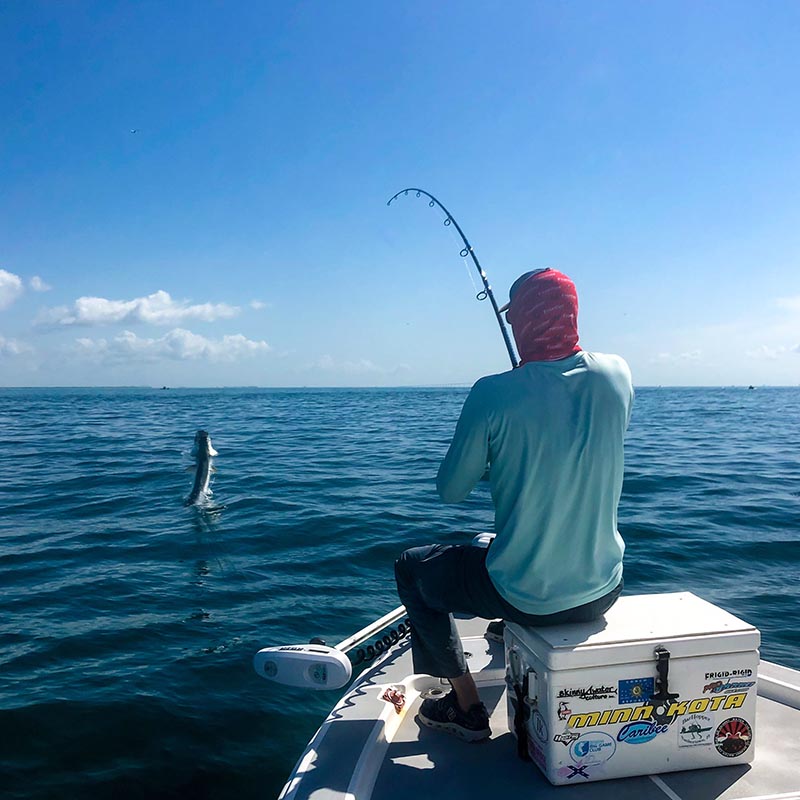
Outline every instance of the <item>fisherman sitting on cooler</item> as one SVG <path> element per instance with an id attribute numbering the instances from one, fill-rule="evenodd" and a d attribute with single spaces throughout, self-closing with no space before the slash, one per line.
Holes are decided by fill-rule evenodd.
<path id="1" fill-rule="evenodd" d="M 582 351 L 578 344 L 576 291 L 573 282 L 560 272 L 549 269 L 525 273 L 511 286 L 507 315 L 521 360 L 519 368 L 480 379 L 472 388 L 464 404 L 451 445 L 439 469 L 436 486 L 444 503 L 464 501 L 487 470 L 495 512 L 496 536 L 489 549 L 460 545 L 432 545 L 405 550 L 395 565 L 398 592 L 411 620 L 414 672 L 450 679 L 453 690 L 443 698 L 424 700 L 419 711 L 419 722 L 475 742 L 490 736 L 488 715 L 467 665 L 451 612 L 508 620 L 527 626 L 592 621 L 608 611 L 621 592 L 624 544 L 617 530 L 617 508 L 623 480 L 623 440 L 634 398 L 629 369 L 622 357 Z"/>

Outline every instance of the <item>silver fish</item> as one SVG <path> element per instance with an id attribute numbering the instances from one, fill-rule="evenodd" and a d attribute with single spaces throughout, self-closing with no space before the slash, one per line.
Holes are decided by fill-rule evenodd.
<path id="1" fill-rule="evenodd" d="M 200 505 L 206 502 L 211 493 L 209 486 L 212 469 L 212 458 L 219 454 L 213 447 L 208 432 L 199 429 L 196 434 L 192 454 L 195 458 L 195 480 L 191 491 L 185 502 L 185 505 Z"/>

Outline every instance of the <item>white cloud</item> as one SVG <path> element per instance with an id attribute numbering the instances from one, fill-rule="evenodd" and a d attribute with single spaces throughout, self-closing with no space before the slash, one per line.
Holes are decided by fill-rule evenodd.
<path id="1" fill-rule="evenodd" d="M 355 361 L 343 361 L 337 362 L 329 355 L 324 355 L 312 367 L 320 370 L 329 371 L 344 372 L 352 374 L 380 373 L 382 370 L 368 359 L 359 359 Z"/>
<path id="2" fill-rule="evenodd" d="M 267 306 L 264 302 L 257 300 L 252 300 L 250 303 L 250 307 L 255 310 L 259 310 L 263 309 Z"/>
<path id="3" fill-rule="evenodd" d="M 34 321 L 35 325 L 56 325 L 61 324 L 62 320 L 71 316 L 71 312 L 69 306 L 58 306 L 40 310 Z M 67 325 L 72 323 L 63 323 Z"/>
<path id="4" fill-rule="evenodd" d="M 403 364 L 390 368 L 384 368 L 377 365 L 367 359 L 363 359 L 338 361 L 326 354 L 308 368 L 310 369 L 354 375 L 376 374 L 381 375 L 392 375 L 409 371 L 408 365 Z"/>
<path id="5" fill-rule="evenodd" d="M 3 269 L 0 269 L 0 309 L 8 308 L 20 295 L 23 291 L 23 284 L 20 277 Z"/>
<path id="6" fill-rule="evenodd" d="M 181 328 L 177 328 L 159 338 L 143 338 L 130 331 L 125 331 L 112 339 L 101 339 L 81 338 L 76 340 L 79 354 L 98 360 L 124 361 L 152 361 L 161 359 L 184 360 L 233 361 L 241 358 L 267 352 L 270 348 L 266 342 L 250 340 L 240 334 L 226 335 L 219 339 L 210 339 Z"/>
<path id="7" fill-rule="evenodd" d="M 651 359 L 651 363 L 655 362 L 670 363 L 678 363 L 695 362 L 701 359 L 702 353 L 699 349 L 691 351 L 675 354 L 664 352 L 658 354 L 653 358 Z"/>
<path id="8" fill-rule="evenodd" d="M 787 348 L 783 346 L 774 347 L 770 347 L 766 345 L 762 345 L 753 350 L 747 350 L 745 355 L 749 358 L 759 360 L 775 360 L 787 352 Z"/>
<path id="9" fill-rule="evenodd" d="M 8 356 L 9 357 L 18 356 L 32 351 L 32 348 L 24 343 L 14 339 L 7 339 L 0 335 L 0 357 Z"/>
<path id="10" fill-rule="evenodd" d="M 778 298 L 777 305 L 782 308 L 792 311 L 800 311 L 800 295 L 790 297 Z"/>
<path id="11" fill-rule="evenodd" d="M 84 296 L 77 299 L 71 309 L 65 306 L 48 309 L 41 313 L 37 319 L 38 324 L 77 325 L 95 325 L 138 322 L 160 325 L 172 325 L 191 319 L 209 322 L 234 316 L 240 312 L 238 308 L 222 303 L 214 304 L 210 303 L 191 305 L 186 301 L 175 301 L 166 291 L 160 290 L 148 296 L 126 301 Z"/>
<path id="12" fill-rule="evenodd" d="M 40 276 L 33 276 L 29 282 L 30 287 L 36 292 L 45 292 L 51 290 L 53 287 L 43 281 Z"/>

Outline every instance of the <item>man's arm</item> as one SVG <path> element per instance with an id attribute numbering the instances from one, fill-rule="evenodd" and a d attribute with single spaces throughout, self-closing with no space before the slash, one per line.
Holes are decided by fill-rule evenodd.
<path id="1" fill-rule="evenodd" d="M 437 477 L 437 490 L 444 503 L 456 503 L 465 499 L 483 476 L 487 468 L 489 437 L 487 412 L 485 403 L 480 399 L 482 393 L 475 384 L 472 389 L 463 406 L 450 447 L 440 466 Z"/>

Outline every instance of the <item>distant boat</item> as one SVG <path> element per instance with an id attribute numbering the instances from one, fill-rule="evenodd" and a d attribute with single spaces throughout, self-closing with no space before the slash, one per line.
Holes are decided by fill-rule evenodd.
<path id="1" fill-rule="evenodd" d="M 749 385 L 748 388 L 749 390 L 753 390 L 756 388 L 752 385 Z"/>

